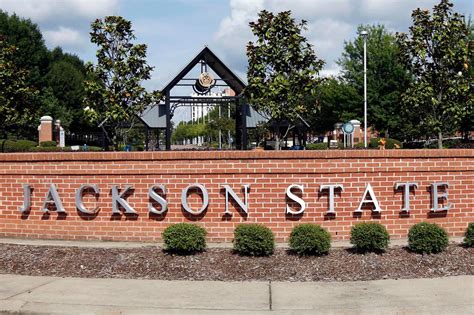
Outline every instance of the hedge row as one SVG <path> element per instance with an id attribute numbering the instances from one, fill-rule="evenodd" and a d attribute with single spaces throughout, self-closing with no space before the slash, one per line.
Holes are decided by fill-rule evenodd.
<path id="1" fill-rule="evenodd" d="M 249 256 L 268 256 L 274 253 L 275 245 L 274 233 L 267 227 L 260 224 L 241 224 L 236 227 L 234 234 L 233 249 L 237 254 Z M 171 224 L 162 234 L 165 250 L 176 254 L 190 254 L 204 251 L 206 247 L 206 230 L 198 225 L 187 223 Z M 306 223 L 295 226 L 290 234 L 289 243 L 290 250 L 299 255 L 323 255 L 329 252 L 331 245 L 331 235 L 319 225 Z M 432 223 L 421 222 L 411 227 L 408 234 L 408 246 L 411 251 L 422 254 L 438 253 L 446 249 L 448 245 L 448 236 L 445 230 L 436 224 Z M 389 246 L 389 235 L 385 227 L 379 223 L 358 223 L 351 228 L 350 241 L 356 251 L 363 252 L 384 252 Z M 464 245 L 470 247 L 474 247 L 474 223 L 470 223 L 465 234 Z"/>
<path id="2" fill-rule="evenodd" d="M 395 139 L 389 138 L 383 138 L 385 141 L 385 148 L 388 149 L 398 149 L 403 147 L 403 144 L 399 141 Z M 309 150 L 327 150 L 329 149 L 329 145 L 330 144 L 321 142 L 322 143 L 311 143 L 306 145 L 306 149 Z M 380 145 L 380 142 L 382 138 L 371 138 L 367 146 L 371 149 L 378 149 Z M 358 143 L 354 145 L 354 148 L 361 149 L 365 148 L 364 147 L 364 143 Z M 343 149 L 343 143 L 338 143 L 338 147 L 339 149 Z"/>
<path id="3" fill-rule="evenodd" d="M 0 139 L 0 152 L 8 153 L 19 152 L 55 152 L 72 151 L 71 147 L 57 147 L 55 141 L 49 141 L 41 142 L 38 147 L 36 141 L 24 140 L 10 140 Z M 102 151 L 102 147 L 88 146 L 86 151 Z M 79 151 L 83 151 L 83 146 L 79 146 Z"/>

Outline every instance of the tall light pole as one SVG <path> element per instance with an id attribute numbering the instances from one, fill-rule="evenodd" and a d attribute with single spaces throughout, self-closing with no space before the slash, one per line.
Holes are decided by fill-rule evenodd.
<path id="1" fill-rule="evenodd" d="M 367 40 L 368 32 L 364 30 L 360 32 L 360 36 L 364 37 L 363 38 L 364 44 L 364 96 L 364 148 L 367 148 L 368 144 L 367 143 Z"/>

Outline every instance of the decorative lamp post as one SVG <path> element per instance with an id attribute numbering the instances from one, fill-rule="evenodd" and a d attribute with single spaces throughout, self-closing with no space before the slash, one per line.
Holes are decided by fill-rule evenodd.
<path id="1" fill-rule="evenodd" d="M 364 30 L 360 32 L 360 36 L 364 37 L 363 38 L 364 44 L 364 62 L 363 60 L 364 66 L 364 148 L 367 148 L 368 144 L 367 143 L 367 40 L 368 32 Z"/>

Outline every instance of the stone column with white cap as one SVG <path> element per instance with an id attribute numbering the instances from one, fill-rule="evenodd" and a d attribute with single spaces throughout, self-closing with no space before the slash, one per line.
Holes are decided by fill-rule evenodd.
<path id="1" fill-rule="evenodd" d="M 364 137 L 363 129 L 361 127 L 361 123 L 359 120 L 353 119 L 354 120 L 350 120 L 350 122 L 354 127 L 354 131 L 353 136 L 354 144 L 363 143 L 364 139 L 363 137 Z"/>
<path id="2" fill-rule="evenodd" d="M 40 120 L 41 124 L 38 128 L 38 135 L 39 143 L 47 141 L 53 141 L 53 118 L 49 116 L 42 116 Z"/>

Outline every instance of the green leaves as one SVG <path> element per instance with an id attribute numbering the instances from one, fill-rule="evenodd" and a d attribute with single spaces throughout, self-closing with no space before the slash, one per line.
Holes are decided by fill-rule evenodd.
<path id="1" fill-rule="evenodd" d="M 247 54 L 249 65 L 247 74 L 248 80 L 248 85 L 245 92 L 248 101 L 259 111 L 277 120 L 286 120 L 291 123 L 295 122 L 299 116 L 307 113 L 309 107 L 314 106 L 314 98 L 307 97 L 316 94 L 316 90 L 321 80 L 316 77 L 323 65 L 323 61 L 317 58 L 311 46 L 307 41 L 305 37 L 301 35 L 301 31 L 305 29 L 306 21 L 296 22 L 291 16 L 291 11 L 286 11 L 275 14 L 264 10 L 259 13 L 258 20 L 249 24 L 253 33 L 257 38 L 256 42 L 249 42 L 247 46 Z"/>
<path id="2" fill-rule="evenodd" d="M 400 94 L 405 91 L 410 78 L 403 64 L 398 59 L 399 50 L 395 36 L 382 25 L 359 25 L 358 32 L 367 31 L 367 72 L 368 124 L 378 130 L 396 137 L 402 137 L 403 125 L 400 115 Z M 342 69 L 341 85 L 345 85 L 345 89 L 341 89 L 341 93 L 353 94 L 353 98 L 349 97 L 344 97 L 345 104 L 333 104 L 334 107 L 346 107 L 348 111 L 343 113 L 345 117 L 340 116 L 339 120 L 344 122 L 348 119 L 358 119 L 363 121 L 363 92 L 364 84 L 363 65 L 364 41 L 362 36 L 358 36 L 353 40 L 345 43 L 342 55 L 338 62 Z"/>
<path id="3" fill-rule="evenodd" d="M 0 127 L 0 131 L 6 131 L 9 127 L 27 122 L 31 119 L 33 113 L 33 109 L 31 105 L 38 93 L 36 90 L 29 86 L 27 82 L 28 78 L 28 71 L 18 67 L 13 58 L 17 52 L 17 48 L 6 43 L 1 35 L 0 37 Z"/>
<path id="4" fill-rule="evenodd" d="M 461 15 L 451 12 L 453 4 L 446 0 L 442 0 L 439 4 L 434 7 L 431 16 L 428 11 L 416 10 L 412 13 L 413 24 L 410 28 L 410 36 L 403 34 L 398 34 L 398 42 L 400 46 L 402 60 L 415 79 L 403 95 L 402 102 L 404 110 L 412 125 L 412 131 L 418 131 L 427 136 L 437 135 L 439 139 L 439 146 L 441 147 L 443 134 L 449 134 L 461 129 L 461 124 L 465 117 L 472 116 L 473 108 L 473 79 L 472 74 L 469 70 L 472 65 L 474 51 L 468 47 L 473 43 L 469 37 L 472 32 L 465 23 Z"/>
<path id="5" fill-rule="evenodd" d="M 85 82 L 86 94 L 84 104 L 88 110 L 87 117 L 96 124 L 106 121 L 111 135 L 110 140 L 116 142 L 116 136 L 118 131 L 125 123 L 133 121 L 137 115 L 142 113 L 145 107 L 159 100 L 161 94 L 156 91 L 149 93 L 140 84 L 145 80 L 150 79 L 150 75 L 153 68 L 147 64 L 146 59 L 147 46 L 143 44 L 132 44 L 135 37 L 131 28 L 131 22 L 119 16 L 107 16 L 103 20 L 97 19 L 91 25 L 91 42 L 98 46 L 97 55 L 98 60 L 96 66 L 89 64 L 87 69 L 91 79 Z M 113 143 L 116 148 L 118 145 Z"/>

